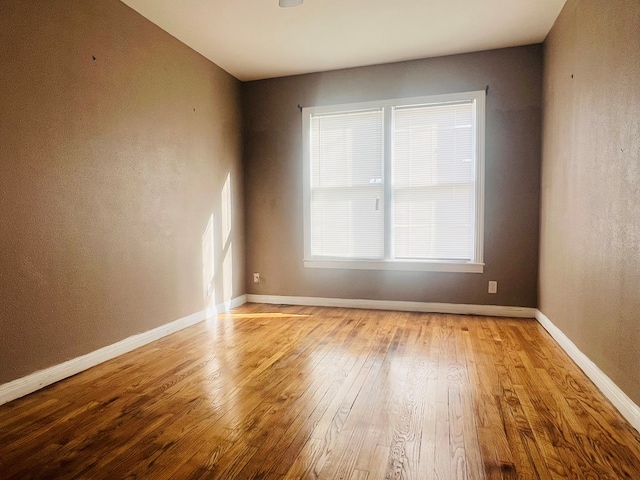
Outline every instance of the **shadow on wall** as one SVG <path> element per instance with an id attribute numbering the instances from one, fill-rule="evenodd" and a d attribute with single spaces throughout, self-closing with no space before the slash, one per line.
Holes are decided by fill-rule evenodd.
<path id="1" fill-rule="evenodd" d="M 233 287 L 233 257 L 232 232 L 232 214 L 231 196 L 232 189 L 231 176 L 228 172 L 220 196 L 220 214 L 217 220 L 213 212 L 210 216 L 202 237 L 203 291 L 203 297 L 205 301 L 207 316 L 215 315 L 219 310 L 228 311 L 231 303 Z M 221 252 L 220 258 L 216 262 L 215 250 Z M 220 241 L 218 250 L 215 248 L 217 239 Z M 220 237 L 216 238 L 215 231 L 220 232 Z"/>

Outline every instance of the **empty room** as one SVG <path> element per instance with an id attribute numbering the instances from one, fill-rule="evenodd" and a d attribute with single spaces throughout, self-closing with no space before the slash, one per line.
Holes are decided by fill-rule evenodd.
<path id="1" fill-rule="evenodd" d="M 3 0 L 0 4 L 0 468 L 0 479 L 479 479 L 640 479 L 640 1 L 636 0 L 79 0 Z"/>

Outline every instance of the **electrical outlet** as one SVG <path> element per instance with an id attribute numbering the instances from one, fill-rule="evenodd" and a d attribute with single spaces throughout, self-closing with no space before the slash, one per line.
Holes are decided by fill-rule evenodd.
<path id="1" fill-rule="evenodd" d="M 498 282 L 496 281 L 489 281 L 488 284 L 488 293 L 491 294 L 496 294 L 497 292 L 498 286 Z"/>
<path id="2" fill-rule="evenodd" d="M 253 275 L 253 279 L 254 283 L 260 283 L 260 274 L 258 273 L 254 273 Z"/>

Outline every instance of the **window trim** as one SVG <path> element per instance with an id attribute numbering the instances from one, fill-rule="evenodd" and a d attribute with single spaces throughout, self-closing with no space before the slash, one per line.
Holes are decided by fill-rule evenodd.
<path id="1" fill-rule="evenodd" d="M 426 271 L 476 273 L 483 273 L 484 267 L 483 255 L 484 239 L 485 171 L 485 136 L 486 94 L 485 90 L 458 93 L 393 99 L 322 106 L 306 107 L 302 109 L 303 149 L 303 182 L 304 266 L 308 268 Z M 311 252 L 311 144 L 311 117 L 315 114 L 337 113 L 342 111 L 384 108 L 383 146 L 384 150 L 384 179 L 390 178 L 392 151 L 392 107 L 402 107 L 414 105 L 430 105 L 442 103 L 449 103 L 470 100 L 475 102 L 475 128 L 473 133 L 475 142 L 475 223 L 473 227 L 475 233 L 474 258 L 470 261 L 412 260 L 390 259 L 391 242 L 386 241 L 392 237 L 393 227 L 390 222 L 384 221 L 384 247 L 385 259 L 377 260 L 364 260 L 324 257 L 312 257 Z M 385 205 L 389 205 L 387 196 L 391 196 L 392 186 L 385 180 Z"/>

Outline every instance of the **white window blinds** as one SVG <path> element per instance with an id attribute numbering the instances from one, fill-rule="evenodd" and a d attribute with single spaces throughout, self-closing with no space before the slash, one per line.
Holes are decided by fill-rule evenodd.
<path id="1" fill-rule="evenodd" d="M 473 129 L 474 106 L 472 102 L 449 104 L 394 108 L 393 146 L 394 257 L 401 259 L 444 260 L 472 260 L 474 251 L 474 207 L 475 203 Z"/>
<path id="2" fill-rule="evenodd" d="M 383 109 L 311 116 L 311 156 L 311 254 L 316 257 L 368 259 L 379 259 L 383 257 L 384 186 L 382 182 L 383 174 Z"/>
<path id="3" fill-rule="evenodd" d="M 331 106 L 307 107 L 303 109 L 304 153 L 304 265 L 316 268 L 341 268 L 430 270 L 479 273 L 483 271 L 484 169 L 484 127 L 485 91 L 472 92 Z"/>

